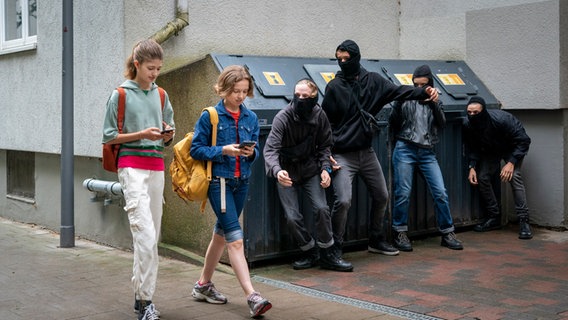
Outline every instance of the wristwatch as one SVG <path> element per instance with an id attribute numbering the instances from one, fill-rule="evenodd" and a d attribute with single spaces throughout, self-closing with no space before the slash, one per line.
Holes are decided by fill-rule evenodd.
<path id="1" fill-rule="evenodd" d="M 332 169 L 328 167 L 326 167 L 325 169 L 330 175 L 332 173 Z"/>

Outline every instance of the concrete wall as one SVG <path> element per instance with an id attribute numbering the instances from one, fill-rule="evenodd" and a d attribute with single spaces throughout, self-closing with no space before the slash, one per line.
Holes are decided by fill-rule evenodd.
<path id="1" fill-rule="evenodd" d="M 508 110 L 519 116 L 532 140 L 531 146 L 523 167 L 524 176 L 527 187 L 527 197 L 531 218 L 541 225 L 557 226 L 564 223 L 567 215 L 565 193 L 567 167 L 566 154 L 565 114 L 567 106 L 561 97 L 561 88 L 566 88 L 567 83 L 560 81 L 561 62 L 560 39 L 562 30 L 560 29 L 561 13 L 559 0 L 505 7 L 469 11 L 466 15 L 467 61 L 470 66 L 503 104 L 503 108 Z M 514 221 L 514 204 L 509 192 L 503 194 L 508 200 L 503 202 L 503 208 Z M 528 113 L 515 110 L 534 110 Z M 544 110 L 557 110 L 554 112 Z"/>
<path id="2" fill-rule="evenodd" d="M 511 111 L 522 121 L 533 142 L 523 168 L 531 217 L 538 224 L 551 226 L 566 225 L 568 201 L 565 196 L 567 164 L 565 113 L 562 109 L 568 108 L 566 89 L 567 83 L 567 31 L 568 3 L 560 1 L 524 1 L 520 0 L 486 1 L 472 1 L 462 0 L 452 1 L 436 0 L 427 2 L 411 0 L 401 2 L 400 31 L 400 59 L 456 59 L 465 60 L 475 73 L 501 102 L 504 109 Z M 516 220 L 511 196 L 508 188 L 504 194 L 504 210 L 512 220 Z M 528 112 L 514 111 L 518 110 L 541 110 Z M 544 168 L 556 168 L 551 171 Z"/>
<path id="3" fill-rule="evenodd" d="M 364 56 L 369 57 L 394 58 L 398 57 L 398 2 L 390 0 L 333 1 L 325 0 L 304 1 L 300 0 L 280 1 L 230 1 L 204 0 L 202 1 L 189 1 L 189 26 L 175 40 L 164 43 L 166 71 L 203 58 L 210 53 L 269 55 L 288 56 L 333 57 L 337 45 L 345 39 L 352 38 L 359 43 Z M 126 43 L 132 43 L 137 39 L 147 37 L 174 17 L 174 1 L 148 2 L 141 6 L 134 2 L 127 0 L 125 18 Z M 145 28 L 140 28 L 140 21 L 145 21 Z"/>

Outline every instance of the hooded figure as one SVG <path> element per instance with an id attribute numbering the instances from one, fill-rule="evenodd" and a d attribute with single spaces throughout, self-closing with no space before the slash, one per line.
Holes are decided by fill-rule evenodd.
<path id="1" fill-rule="evenodd" d="M 475 115 L 468 115 L 468 119 L 471 126 L 474 130 L 484 131 L 490 126 L 491 122 L 491 118 L 487 109 L 485 100 L 481 97 L 477 96 L 474 96 L 469 100 L 468 105 L 475 103 L 479 103 L 482 107 L 482 111 Z"/>
<path id="2" fill-rule="evenodd" d="M 484 99 L 478 96 L 474 96 L 469 101 L 467 107 L 467 118 L 464 122 L 464 127 L 463 137 L 469 160 L 469 172 L 468 179 L 471 184 L 479 186 L 480 194 L 484 204 L 487 215 L 484 222 L 474 227 L 475 231 L 483 232 L 496 229 L 501 227 L 501 215 L 497 193 L 495 188 L 500 188 L 498 183 L 495 187 L 493 178 L 498 177 L 503 181 L 509 182 L 512 187 L 516 213 L 519 219 L 519 239 L 532 239 L 532 233 L 529 222 L 529 217 L 524 183 L 520 171 L 524 157 L 528 152 L 531 141 L 522 124 L 516 117 L 506 111 L 494 109 L 488 110 Z M 472 104 L 481 104 L 481 111 L 477 106 Z M 501 167 L 501 161 L 505 161 L 505 165 Z"/>
<path id="3" fill-rule="evenodd" d="M 337 47 L 336 52 L 339 50 L 348 52 L 350 56 L 350 59 L 344 62 L 338 60 L 338 64 L 341 69 L 341 73 L 338 73 L 338 76 L 342 76 L 346 79 L 350 80 L 354 79 L 359 73 L 361 68 L 360 63 L 361 58 L 359 48 L 355 42 L 351 40 L 346 40 Z"/>
<path id="4" fill-rule="evenodd" d="M 427 86 L 434 87 L 433 75 L 429 66 L 427 65 L 423 65 L 416 68 L 413 74 L 412 78 L 413 82 L 415 78 L 424 77 L 428 78 L 428 81 Z"/>

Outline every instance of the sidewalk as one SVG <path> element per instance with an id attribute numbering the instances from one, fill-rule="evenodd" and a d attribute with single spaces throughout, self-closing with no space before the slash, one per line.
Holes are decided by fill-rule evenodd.
<path id="1" fill-rule="evenodd" d="M 77 239 L 74 248 L 59 248 L 59 235 L 39 227 L 17 223 L 0 218 L 0 320 L 58 319 L 120 320 L 136 318 L 133 308 L 133 295 L 130 285 L 132 262 L 131 253 L 99 245 L 85 240 Z M 191 296 L 191 288 L 200 275 L 201 267 L 176 260 L 161 257 L 157 289 L 154 300 L 164 320 L 199 319 L 249 319 L 249 312 L 244 295 L 234 275 L 217 271 L 214 278 L 216 285 L 229 299 L 229 304 L 215 305 L 195 301 Z M 282 283 L 259 277 L 253 279 L 254 288 L 272 301 L 273 307 L 263 319 L 363 319 L 392 320 L 401 318 L 308 295 L 295 291 L 293 286 L 286 284 L 286 288 L 281 288 Z"/>
<path id="2" fill-rule="evenodd" d="M 375 320 L 416 319 L 456 319 L 465 320 L 484 319 L 568 319 L 568 233 L 534 229 L 534 240 L 518 241 L 516 225 L 504 229 L 487 233 L 461 232 L 457 235 L 464 243 L 465 251 L 452 251 L 439 245 L 439 236 L 413 241 L 414 252 L 389 257 L 361 251 L 346 253 L 344 257 L 355 265 L 354 273 L 341 273 L 317 269 L 295 271 L 288 265 L 270 265 L 253 269 L 253 286 L 273 302 L 273 307 L 263 319 L 371 319 Z M 41 228 L 0 219 L 0 320 L 41 319 L 137 319 L 132 310 L 133 296 L 129 283 L 132 261 L 131 253 L 77 239 L 75 248 L 58 249 L 59 235 Z M 201 266 L 162 257 L 155 300 L 164 320 L 193 319 L 249 319 L 248 308 L 237 280 L 230 272 L 216 272 L 214 279 L 217 286 L 230 300 L 227 305 L 215 305 L 194 301 L 190 294 L 191 287 L 200 274 Z M 222 270 L 231 270 L 223 265 Z"/>

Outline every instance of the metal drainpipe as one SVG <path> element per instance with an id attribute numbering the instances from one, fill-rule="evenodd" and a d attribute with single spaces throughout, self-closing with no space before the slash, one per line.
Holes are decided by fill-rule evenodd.
<path id="1" fill-rule="evenodd" d="M 189 23 L 188 4 L 188 0 L 178 0 L 177 3 L 176 18 L 173 20 L 167 23 L 168 24 L 149 38 L 153 39 L 160 44 L 161 44 L 173 36 L 177 36 L 179 31 L 186 27 Z"/>

